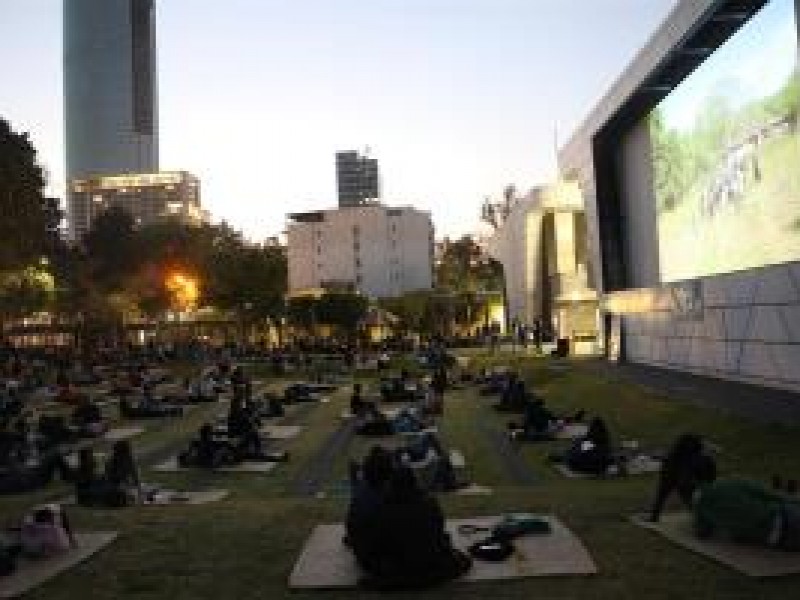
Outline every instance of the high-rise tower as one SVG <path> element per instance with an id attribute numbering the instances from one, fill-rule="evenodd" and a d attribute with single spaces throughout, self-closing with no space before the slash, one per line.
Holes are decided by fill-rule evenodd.
<path id="1" fill-rule="evenodd" d="M 125 173 L 150 173 L 158 171 L 158 128 L 156 72 L 155 0 L 64 0 L 64 78 L 66 169 L 68 183 L 74 179 L 100 175 L 115 175 Z"/>

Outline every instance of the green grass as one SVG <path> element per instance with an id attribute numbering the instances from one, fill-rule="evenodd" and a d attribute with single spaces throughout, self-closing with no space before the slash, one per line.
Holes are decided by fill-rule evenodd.
<path id="1" fill-rule="evenodd" d="M 314 524 L 341 520 L 347 500 L 341 493 L 319 498 L 294 498 L 292 482 L 327 437 L 339 426 L 339 414 L 347 403 L 350 388 L 343 388 L 326 404 L 320 404 L 304 417 L 305 433 L 285 445 L 293 459 L 269 475 L 219 475 L 198 473 L 157 477 L 174 485 L 223 487 L 232 491 L 224 502 L 198 507 L 130 508 L 122 510 L 72 510 L 73 521 L 84 529 L 117 529 L 123 534 L 114 544 L 89 561 L 31 593 L 30 599 L 105 598 L 157 599 L 247 598 L 354 598 L 354 592 L 290 592 L 285 584 L 298 553 Z M 556 443 L 522 445 L 520 451 L 538 478 L 536 486 L 518 487 L 508 477 L 494 448 L 481 432 L 481 426 L 504 427 L 509 416 L 495 414 L 473 388 L 448 393 L 443 431 L 448 446 L 459 448 L 466 455 L 471 479 L 495 489 L 493 496 L 444 496 L 440 498 L 448 516 L 500 513 L 511 509 L 557 513 L 582 539 L 598 564 L 600 574 L 591 578 L 531 579 L 490 584 L 454 585 L 415 597 L 642 599 L 694 598 L 783 599 L 795 597 L 800 576 L 757 582 L 679 548 L 627 522 L 626 516 L 649 505 L 655 480 L 654 475 L 607 481 L 568 480 L 560 477 L 546 464 L 545 455 L 560 446 Z M 583 371 L 576 360 L 568 372 L 552 372 L 549 359 L 475 353 L 476 364 L 509 364 L 520 370 L 556 410 L 568 412 L 578 407 L 606 417 L 616 439 L 637 439 L 647 446 L 665 447 L 678 432 L 699 431 L 719 445 L 722 473 L 741 474 L 764 480 L 773 472 L 800 475 L 800 437 L 798 428 L 761 425 L 681 403 L 635 385 L 604 380 Z M 182 440 L 205 415 L 198 414 L 134 441 L 141 452 Z M 330 482 L 344 478 L 349 457 L 360 458 L 373 441 L 355 439 L 338 458 Z M 42 495 L 0 498 L 0 514 L 10 518 Z M 372 598 L 372 594 L 358 593 L 358 598 Z"/>

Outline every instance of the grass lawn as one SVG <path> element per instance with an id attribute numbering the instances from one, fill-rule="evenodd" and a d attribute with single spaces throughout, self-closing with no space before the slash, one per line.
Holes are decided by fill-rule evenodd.
<path id="1" fill-rule="evenodd" d="M 295 482 L 326 440 L 340 425 L 339 415 L 347 403 L 350 389 L 345 388 L 297 419 L 306 428 L 300 436 L 285 443 L 292 460 L 268 475 L 231 475 L 199 473 L 157 476 L 146 471 L 145 479 L 183 486 L 225 487 L 231 491 L 229 498 L 216 504 L 194 507 L 132 508 L 120 510 L 72 510 L 73 521 L 83 529 L 119 529 L 121 538 L 94 558 L 29 594 L 31 599 L 104 598 L 169 598 L 173 600 L 207 598 L 371 598 L 372 594 L 357 592 L 291 592 L 285 584 L 297 555 L 314 524 L 341 520 L 347 500 L 341 485 L 349 457 L 360 458 L 372 442 L 355 438 L 336 459 L 322 497 L 300 498 L 295 493 Z M 497 583 L 452 585 L 414 597 L 647 599 L 688 598 L 786 599 L 796 597 L 800 576 L 760 581 L 745 577 L 676 546 L 627 522 L 626 516 L 649 506 L 655 475 L 601 481 L 571 480 L 560 477 L 545 463 L 546 454 L 559 448 L 559 443 L 527 444 L 517 450 L 535 478 L 531 486 L 516 485 L 486 430 L 503 429 L 509 416 L 495 414 L 471 387 L 448 393 L 443 431 L 447 445 L 465 453 L 470 479 L 494 489 L 493 496 L 440 497 L 449 517 L 519 510 L 555 513 L 579 535 L 598 564 L 599 574 L 589 578 L 539 578 Z M 567 412 L 578 407 L 607 418 L 616 439 L 636 439 L 648 447 L 665 447 L 678 433 L 690 430 L 705 434 L 720 447 L 719 460 L 723 474 L 743 474 L 765 481 L 772 472 L 800 476 L 800 429 L 758 425 L 675 401 L 638 386 L 607 381 L 583 371 L 576 360 L 567 371 L 553 371 L 550 359 L 497 356 L 492 361 L 517 366 L 554 409 Z M 185 419 L 133 440 L 144 455 L 184 439 L 215 407 L 205 407 Z M 63 490 L 54 487 L 39 495 L 0 498 L 0 512 L 5 520 L 33 502 Z"/>

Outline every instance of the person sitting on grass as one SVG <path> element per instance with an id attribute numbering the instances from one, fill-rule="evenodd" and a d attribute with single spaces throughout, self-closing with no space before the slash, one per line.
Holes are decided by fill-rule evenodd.
<path id="1" fill-rule="evenodd" d="M 375 514 L 380 508 L 386 493 L 386 488 L 395 466 L 395 460 L 392 453 L 380 446 L 373 446 L 360 466 L 355 462 L 350 462 L 349 475 L 352 493 L 345 521 L 345 545 L 353 549 L 359 562 L 368 561 L 373 553 L 372 545 L 378 539 L 370 529 L 375 521 Z"/>
<path id="2" fill-rule="evenodd" d="M 260 423 L 253 413 L 244 406 L 244 399 L 240 396 L 235 396 L 232 400 L 227 422 L 227 436 L 238 439 L 238 444 L 240 448 L 245 455 L 261 455 L 262 451 L 262 443 L 259 431 Z"/>
<path id="3" fill-rule="evenodd" d="M 362 413 L 362 416 L 356 420 L 355 430 L 357 434 L 367 436 L 375 436 L 379 437 L 392 435 L 395 431 L 392 421 L 385 416 L 374 404 L 370 403 Z"/>
<path id="4" fill-rule="evenodd" d="M 510 373 L 508 383 L 503 392 L 499 402 L 492 407 L 499 412 L 521 412 L 525 410 L 527 403 L 527 391 L 525 381 L 519 378 L 515 373 Z"/>
<path id="5" fill-rule="evenodd" d="M 363 417 L 371 408 L 374 409 L 374 404 L 365 400 L 362 395 L 362 384 L 356 382 L 353 387 L 353 392 L 350 401 L 350 413 L 357 418 Z"/>
<path id="6" fill-rule="evenodd" d="M 364 588 L 384 591 L 395 590 L 413 590 L 429 588 L 459 577 L 471 568 L 471 560 L 453 546 L 445 525 L 444 515 L 436 499 L 420 489 L 412 470 L 403 466 L 395 466 L 376 505 L 364 518 L 359 527 L 363 534 L 354 539 L 352 547 L 358 561 L 365 574 L 360 583 Z"/>
<path id="7" fill-rule="evenodd" d="M 103 420 L 102 412 L 99 406 L 93 402 L 87 397 L 76 407 L 72 413 L 71 418 L 72 425 L 76 428 L 78 435 L 92 437 L 99 436 L 106 432 L 108 428 L 107 424 Z"/>
<path id="8" fill-rule="evenodd" d="M 429 431 L 420 434 L 396 451 L 399 463 L 409 467 L 418 475 L 418 481 L 426 491 L 443 492 L 450 492 L 461 488 L 468 484 L 464 481 L 459 481 L 449 455 L 436 435 Z"/>
<path id="9" fill-rule="evenodd" d="M 57 473 L 63 482 L 69 480 L 70 470 L 62 455 L 55 450 L 50 450 L 43 454 L 39 453 L 27 440 L 19 440 L 12 436 L 6 436 L 4 432 L 0 437 L 0 494 L 26 493 L 46 487 L 54 478 Z"/>
<path id="10" fill-rule="evenodd" d="M 731 540 L 735 543 L 766 547 L 791 552 L 800 552 L 800 502 L 783 490 L 771 490 L 758 483 L 741 479 L 727 478 L 728 479 L 700 481 L 693 513 L 695 532 L 700 539 L 718 538 Z M 711 472 L 702 475 L 710 477 Z"/>
<path id="11" fill-rule="evenodd" d="M 561 462 L 573 472 L 589 475 L 598 476 L 609 474 L 611 467 L 621 468 L 615 462 L 613 454 L 610 436 L 605 422 L 600 418 L 593 418 L 590 423 L 586 435 L 577 438 L 563 455 L 550 455 L 550 460 L 554 462 Z"/>
<path id="12" fill-rule="evenodd" d="M 676 440 L 662 463 L 655 497 L 649 518 L 650 522 L 657 522 L 670 495 L 675 491 L 686 507 L 692 506 L 696 491 L 701 481 L 712 481 L 716 478 L 717 468 L 714 459 L 705 452 L 702 438 L 695 434 L 687 433 L 679 436 Z"/>
<path id="13" fill-rule="evenodd" d="M 106 462 L 103 474 L 99 474 L 94 451 L 89 447 L 81 449 L 79 453 L 79 464 L 72 477 L 75 487 L 76 500 L 80 504 L 86 506 L 117 507 L 125 506 L 139 497 L 141 490 L 141 483 L 138 470 L 129 441 L 122 440 L 115 443 L 110 457 Z"/>

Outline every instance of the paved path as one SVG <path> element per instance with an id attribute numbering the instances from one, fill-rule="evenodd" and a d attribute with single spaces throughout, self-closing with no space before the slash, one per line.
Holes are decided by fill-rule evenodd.
<path id="1" fill-rule="evenodd" d="M 600 359 L 569 362 L 574 369 L 587 371 L 605 378 L 632 383 L 666 394 L 673 398 L 766 423 L 775 423 L 787 425 L 800 425 L 800 394 L 793 392 L 655 367 L 628 363 L 616 364 Z"/>

